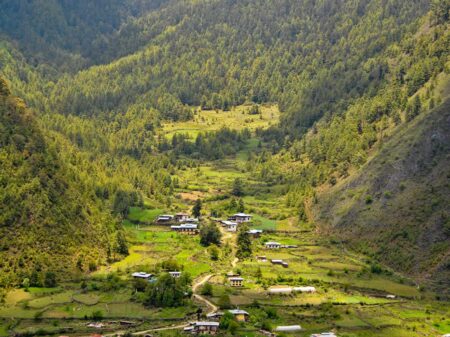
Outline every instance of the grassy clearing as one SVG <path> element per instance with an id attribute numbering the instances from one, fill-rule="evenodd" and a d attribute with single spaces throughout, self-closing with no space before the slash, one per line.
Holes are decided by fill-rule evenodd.
<path id="1" fill-rule="evenodd" d="M 158 215 L 160 215 L 163 211 L 160 209 L 149 209 L 137 207 L 130 207 L 130 211 L 128 217 L 129 220 L 134 221 L 145 223 L 150 223 L 154 221 Z"/>
<path id="2" fill-rule="evenodd" d="M 176 133 L 184 133 L 189 135 L 193 138 L 197 136 L 199 132 L 218 130 L 223 127 L 228 127 L 232 129 L 239 130 L 246 128 L 253 130 L 260 128 L 266 128 L 277 123 L 279 119 L 280 112 L 276 105 L 265 105 L 261 106 L 261 115 L 248 115 L 249 106 L 243 105 L 242 106 L 234 107 L 231 111 L 215 110 L 201 110 L 196 112 L 194 119 L 189 121 L 163 124 L 163 132 L 169 139 Z"/>

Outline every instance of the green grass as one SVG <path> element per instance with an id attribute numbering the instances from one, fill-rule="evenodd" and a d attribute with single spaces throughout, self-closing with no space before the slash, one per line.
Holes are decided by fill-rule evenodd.
<path id="1" fill-rule="evenodd" d="M 228 127 L 232 129 L 239 130 L 246 128 L 253 130 L 260 128 L 266 128 L 277 123 L 279 118 L 280 113 L 278 107 L 274 105 L 267 105 L 261 106 L 262 118 L 258 115 L 250 115 L 246 113 L 249 108 L 248 106 L 242 105 L 243 106 L 234 107 L 231 111 L 213 110 L 202 110 L 197 113 L 192 121 L 165 123 L 163 126 L 163 134 L 167 136 L 169 139 L 176 133 L 188 134 L 192 138 L 196 137 L 201 132 L 218 130 L 223 127 Z"/>
<path id="2" fill-rule="evenodd" d="M 277 225 L 276 221 L 266 218 L 257 214 L 254 214 L 252 219 L 253 223 L 252 227 L 257 229 L 270 230 L 275 230 L 277 229 Z"/>
<path id="3" fill-rule="evenodd" d="M 128 219 L 132 221 L 136 221 L 146 223 L 150 223 L 154 221 L 158 215 L 162 214 L 164 210 L 158 209 L 148 209 L 137 207 L 130 207 L 129 216 L 128 214 Z"/>

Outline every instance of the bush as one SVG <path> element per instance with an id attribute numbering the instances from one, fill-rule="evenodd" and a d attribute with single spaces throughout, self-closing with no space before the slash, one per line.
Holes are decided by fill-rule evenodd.
<path id="1" fill-rule="evenodd" d="M 210 223 L 210 224 L 202 226 L 200 230 L 200 243 L 204 246 L 208 246 L 212 244 L 219 245 L 220 245 L 221 241 L 221 233 L 219 229 L 216 224 L 212 223 Z"/>
<path id="2" fill-rule="evenodd" d="M 91 319 L 95 321 L 99 321 L 102 320 L 104 316 L 103 317 L 103 312 L 99 310 L 95 311 L 93 311 L 91 317 Z"/>
<path id="3" fill-rule="evenodd" d="M 218 306 L 222 309 L 227 309 L 231 308 L 231 303 L 229 295 L 225 294 L 224 294 L 219 298 L 218 302 Z"/>
<path id="4" fill-rule="evenodd" d="M 203 295 L 208 296 L 212 296 L 213 294 L 213 288 L 211 284 L 209 283 L 205 283 L 201 289 L 200 293 Z"/>

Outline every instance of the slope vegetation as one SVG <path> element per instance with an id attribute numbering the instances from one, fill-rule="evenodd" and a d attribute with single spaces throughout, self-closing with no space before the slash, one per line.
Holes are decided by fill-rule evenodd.
<path id="1" fill-rule="evenodd" d="M 380 151 L 355 175 L 320 196 L 318 205 L 319 221 L 351 245 L 385 263 L 395 269 L 414 276 L 420 280 L 428 279 L 435 286 L 448 290 L 448 281 L 450 277 L 450 211 L 448 207 L 450 203 L 450 99 L 447 99 L 441 106 L 419 117 L 413 123 L 406 125 L 388 141 L 384 145 Z"/>
<path id="2" fill-rule="evenodd" d="M 11 96 L 5 81 L 0 78 L 0 265 L 0 286 L 18 282 L 28 277 L 34 285 L 40 285 L 46 280 L 51 283 L 55 273 L 62 277 L 81 271 L 88 267 L 88 263 L 96 264 L 105 257 L 113 231 L 114 220 L 104 212 L 91 187 L 85 184 L 70 167 L 60 160 L 54 144 L 43 136 L 34 117 L 20 99 Z"/>

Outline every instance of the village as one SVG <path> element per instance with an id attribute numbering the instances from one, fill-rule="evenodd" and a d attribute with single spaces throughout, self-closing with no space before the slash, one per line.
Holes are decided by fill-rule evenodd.
<path id="1" fill-rule="evenodd" d="M 183 328 L 183 332 L 195 335 L 214 335 L 218 333 L 220 326 L 220 322 L 226 313 L 232 316 L 236 322 L 249 322 L 250 314 L 246 311 L 238 308 L 221 311 L 215 308 L 204 316 L 207 320 L 191 322 Z M 155 220 L 155 225 L 170 226 L 171 231 L 189 236 L 199 234 L 202 221 L 198 218 L 190 217 L 188 213 L 179 213 L 173 214 L 160 214 Z M 244 213 L 237 213 L 230 216 L 225 220 L 221 219 L 212 219 L 210 220 L 220 225 L 222 231 L 237 234 L 239 227 L 243 224 L 250 224 L 252 219 L 252 215 Z M 313 286 L 274 286 L 267 290 L 267 295 L 283 295 L 297 293 L 315 293 L 317 289 Z M 276 326 L 272 332 L 261 329 L 260 331 L 264 336 L 275 337 L 279 333 L 294 333 L 302 330 L 301 325 L 295 324 L 296 325 Z M 239 274 L 228 272 L 226 276 L 228 287 L 239 288 L 244 286 L 245 279 Z M 278 242 L 272 241 L 268 241 L 264 243 L 263 249 L 268 250 L 276 250 L 297 248 L 297 245 L 284 245 Z M 156 282 L 157 275 L 140 271 L 131 273 L 131 278 L 145 280 L 149 282 Z M 250 229 L 245 232 L 252 238 L 258 238 L 262 235 L 264 231 L 260 229 Z M 337 337 L 334 332 L 311 333 L 310 337 Z M 274 265 L 280 265 L 285 268 L 289 268 L 289 264 L 281 259 L 270 259 L 270 263 Z M 182 272 L 177 270 L 167 270 L 167 273 L 174 278 L 179 278 Z M 269 261 L 265 256 L 257 256 L 256 259 L 259 263 L 265 263 Z M 198 299 L 203 300 L 202 296 L 196 294 Z"/>

